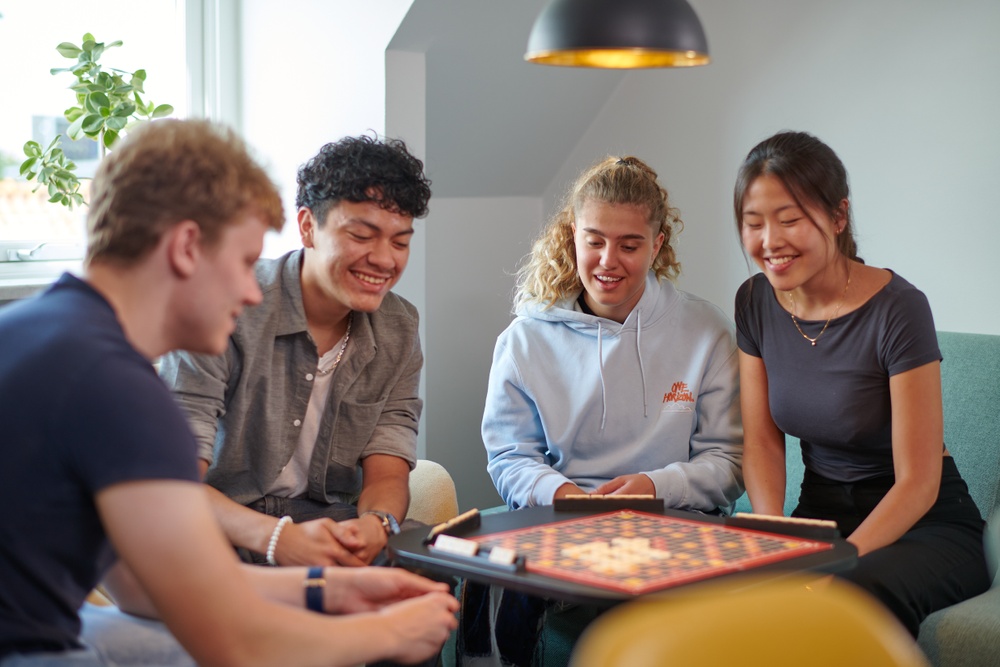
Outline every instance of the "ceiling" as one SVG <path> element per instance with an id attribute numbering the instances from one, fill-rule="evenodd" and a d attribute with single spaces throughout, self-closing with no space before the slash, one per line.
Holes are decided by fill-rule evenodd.
<path id="1" fill-rule="evenodd" d="M 533 22 L 545 0 L 415 0 L 387 49 L 425 54 L 426 71 L 426 168 L 433 182 L 435 197 L 485 197 L 540 196 L 623 77 L 623 72 L 543 66 L 526 63 L 522 58 Z"/>

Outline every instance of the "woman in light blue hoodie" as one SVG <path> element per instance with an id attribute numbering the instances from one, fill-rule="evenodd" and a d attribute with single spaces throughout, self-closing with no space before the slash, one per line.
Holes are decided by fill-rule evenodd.
<path id="1" fill-rule="evenodd" d="M 548 225 L 519 273 L 514 320 L 496 341 L 482 426 L 490 476 L 509 508 L 546 504 L 569 493 L 648 493 L 664 499 L 667 507 L 712 512 L 725 511 L 743 491 L 741 470 L 742 444 L 738 389 L 738 366 L 733 325 L 716 306 L 672 286 L 680 268 L 671 242 L 682 224 L 654 170 L 635 157 L 604 159 L 582 174 L 570 192 L 565 206 Z"/>
<path id="2" fill-rule="evenodd" d="M 519 273 L 514 320 L 497 339 L 481 431 L 488 455 L 488 472 L 509 508 L 548 504 L 568 493 L 655 494 L 667 507 L 713 513 L 726 511 L 742 492 L 742 448 L 735 327 L 714 304 L 674 288 L 672 281 L 681 270 L 671 243 L 682 224 L 655 172 L 635 157 L 603 159 L 581 175 L 570 192 L 564 209 L 548 224 Z M 519 665 L 532 663 L 541 619 L 549 602 L 504 589 L 496 615 L 493 636 L 503 662 Z M 467 583 L 463 590 L 463 608 L 458 647 L 460 657 L 490 654 L 489 621 L 492 595 L 486 586 Z"/>

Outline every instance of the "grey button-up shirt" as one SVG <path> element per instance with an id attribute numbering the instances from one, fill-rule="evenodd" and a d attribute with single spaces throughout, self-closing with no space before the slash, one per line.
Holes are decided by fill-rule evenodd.
<path id="1" fill-rule="evenodd" d="M 300 277 L 302 249 L 272 260 L 260 260 L 255 270 L 264 296 L 261 304 L 247 309 L 238 321 L 226 352 L 219 356 L 174 352 L 161 358 L 160 372 L 187 416 L 199 444 L 199 455 L 211 463 L 206 481 L 237 502 L 247 505 L 263 497 L 294 453 L 312 389 L 318 358 L 316 346 L 308 333 L 302 297 Z M 308 473 L 308 498 L 324 502 L 354 502 L 361 488 L 360 460 L 375 453 L 397 456 L 415 466 L 417 427 L 422 405 L 418 390 L 422 361 L 416 308 L 390 291 L 375 313 L 354 312 L 350 341 L 333 379 Z"/>

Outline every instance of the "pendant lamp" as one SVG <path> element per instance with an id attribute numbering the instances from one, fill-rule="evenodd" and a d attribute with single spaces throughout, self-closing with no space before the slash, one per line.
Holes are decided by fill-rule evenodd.
<path id="1" fill-rule="evenodd" d="M 710 62 L 706 37 L 697 15 L 686 0 L 551 0 L 535 20 L 528 42 L 525 60 L 539 64 L 603 68 L 679 67 L 704 65 Z"/>

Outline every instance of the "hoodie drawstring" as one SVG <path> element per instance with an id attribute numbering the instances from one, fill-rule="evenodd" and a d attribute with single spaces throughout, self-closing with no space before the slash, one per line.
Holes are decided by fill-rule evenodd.
<path id="1" fill-rule="evenodd" d="M 602 409 L 601 432 L 605 430 L 607 410 L 607 400 L 605 378 L 603 370 L 603 326 L 598 318 L 597 324 L 598 328 L 597 336 L 599 364 L 599 369 L 602 391 Z M 636 311 L 636 350 L 639 366 L 642 387 L 643 403 L 643 412 L 644 418 L 648 418 L 648 412 L 647 389 L 645 379 L 645 373 L 641 351 L 641 311 Z"/>
<path id="2" fill-rule="evenodd" d="M 603 370 L 603 350 L 602 346 L 603 340 L 602 336 L 603 330 L 600 320 L 598 320 L 598 334 L 597 339 L 598 345 L 599 369 L 602 391 L 602 410 L 601 433 L 605 428 L 607 408 L 605 380 Z"/>
<path id="3" fill-rule="evenodd" d="M 636 314 L 637 319 L 636 342 L 636 349 L 639 365 L 642 386 L 644 418 L 648 417 L 647 410 L 647 395 L 643 362 L 641 352 L 641 310 L 637 309 Z"/>

